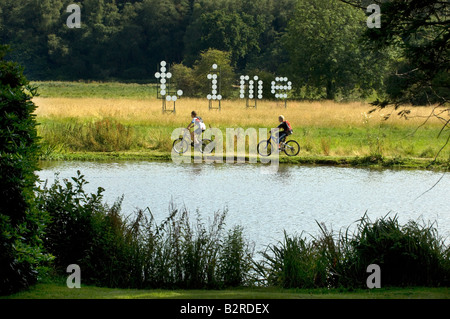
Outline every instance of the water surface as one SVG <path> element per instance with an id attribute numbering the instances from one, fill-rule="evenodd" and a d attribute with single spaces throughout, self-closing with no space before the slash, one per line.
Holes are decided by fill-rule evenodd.
<path id="1" fill-rule="evenodd" d="M 140 161 L 123 162 L 64 162 L 42 163 L 42 169 L 38 174 L 42 180 L 48 179 L 51 184 L 57 171 L 61 179 L 75 176 L 79 169 L 89 182 L 85 190 L 95 192 L 98 187 L 103 187 L 106 202 L 112 205 L 117 198 L 124 194 L 123 214 L 127 216 L 135 212 L 137 208 L 149 208 L 157 220 L 161 221 L 168 216 L 171 201 L 178 207 L 184 206 L 193 213 L 198 209 L 205 221 L 212 217 L 215 211 L 228 209 L 227 226 L 242 225 L 247 236 L 259 248 L 282 239 L 284 230 L 291 234 L 306 233 L 316 235 L 319 230 L 316 222 L 323 222 L 329 228 L 338 231 L 352 225 L 367 212 L 372 221 L 387 214 L 397 215 L 401 224 L 411 219 L 436 222 L 439 233 L 448 238 L 450 234 L 450 207 L 449 200 L 450 178 L 446 174 L 435 187 L 429 190 L 445 173 L 419 170 L 385 170 L 353 168 L 281 165 L 275 174 L 262 174 L 261 165 L 247 164 L 182 164 Z"/>

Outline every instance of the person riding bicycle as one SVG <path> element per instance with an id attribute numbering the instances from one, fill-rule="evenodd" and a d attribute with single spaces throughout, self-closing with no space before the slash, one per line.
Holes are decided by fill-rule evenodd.
<path id="1" fill-rule="evenodd" d="M 206 126 L 203 121 L 201 117 L 197 116 L 197 113 L 194 111 L 192 111 L 191 114 L 192 121 L 190 123 L 186 128 L 190 131 L 191 128 L 194 128 L 194 130 L 190 132 L 191 136 L 191 145 L 193 146 L 195 142 L 195 144 L 199 144 L 198 137 L 206 130 Z"/>
<path id="2" fill-rule="evenodd" d="M 280 123 L 277 128 L 281 130 L 281 129 L 283 130 L 279 132 L 278 142 L 279 146 L 280 149 L 280 143 L 284 141 L 289 134 L 290 136 L 293 132 L 292 128 L 289 122 L 286 120 L 285 119 L 283 115 L 280 115 L 278 119 Z"/>

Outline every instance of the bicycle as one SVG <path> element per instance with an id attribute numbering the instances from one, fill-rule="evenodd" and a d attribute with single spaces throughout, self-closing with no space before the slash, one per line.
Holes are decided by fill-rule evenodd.
<path id="1" fill-rule="evenodd" d="M 279 145 L 278 144 L 276 137 L 272 135 L 272 131 L 271 134 L 268 140 L 264 140 L 260 142 L 257 146 L 257 150 L 260 155 L 263 156 L 267 156 L 271 155 L 272 151 L 272 140 L 275 145 Z M 288 156 L 296 156 L 300 151 L 300 145 L 294 140 L 290 140 L 286 142 L 284 140 L 280 142 L 280 151 L 284 151 L 284 153 Z"/>
<path id="2" fill-rule="evenodd" d="M 193 146 L 191 143 L 191 138 L 189 130 L 185 130 L 183 134 L 183 137 L 180 137 L 173 142 L 173 149 L 176 153 L 180 154 L 184 154 L 189 148 L 190 147 L 196 147 L 201 153 L 210 152 L 209 148 L 207 147 L 212 141 L 209 139 L 202 139 L 201 142 L 201 147 L 199 147 L 199 145 L 194 144 Z"/>

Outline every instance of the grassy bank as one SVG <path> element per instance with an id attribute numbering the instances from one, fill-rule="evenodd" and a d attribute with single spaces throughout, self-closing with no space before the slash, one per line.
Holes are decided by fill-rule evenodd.
<path id="1" fill-rule="evenodd" d="M 424 107 L 413 107 L 407 121 L 393 115 L 386 121 L 384 117 L 395 110 L 386 110 L 369 113 L 373 106 L 363 102 L 338 103 L 329 101 L 311 102 L 288 101 L 287 107 L 275 101 L 259 101 L 257 109 L 245 109 L 245 100 L 228 100 L 222 102 L 222 111 L 209 111 L 207 99 L 182 98 L 176 102 L 176 114 L 162 114 L 161 101 L 156 99 L 155 87 L 148 84 L 59 82 L 35 82 L 41 95 L 33 100 L 38 106 L 36 113 L 40 125 L 38 129 L 43 145 L 42 159 L 83 159 L 126 159 L 169 160 L 172 143 L 171 134 L 177 128 L 186 127 L 190 120 L 190 112 L 195 109 L 209 127 L 217 128 L 222 132 L 225 152 L 227 128 L 255 129 L 276 127 L 278 115 L 283 114 L 290 122 L 295 130 L 292 138 L 300 142 L 301 150 L 297 158 L 280 158 L 283 163 L 339 165 L 359 165 L 426 168 L 439 152 L 435 167 L 448 168 L 450 147 L 446 147 L 439 153 L 448 136 L 440 133 L 443 124 L 433 117 L 422 126 L 432 109 Z"/>
<path id="2" fill-rule="evenodd" d="M 32 287 L 27 291 L 22 292 L 6 297 L 2 299 L 450 299 L 450 288 L 439 288 L 420 287 L 402 288 L 360 289 L 353 290 L 339 289 L 292 289 L 270 288 L 238 288 L 222 290 L 171 290 L 155 289 L 151 290 L 137 289 L 126 289 L 104 288 L 99 287 L 82 285 L 80 289 L 68 289 L 63 280 L 59 282 L 46 282 L 40 283 Z"/>
<path id="3" fill-rule="evenodd" d="M 448 161 L 439 160 L 435 161 L 430 159 L 418 158 L 387 157 L 357 156 L 352 157 L 342 156 L 336 156 L 310 155 L 290 157 L 283 155 L 279 159 L 280 164 L 310 165 L 325 166 L 360 167 L 406 169 L 430 169 L 444 171 L 450 168 Z M 51 151 L 42 159 L 46 161 L 137 161 L 141 160 L 146 161 L 161 161 L 163 162 L 172 161 L 171 152 L 166 152 L 141 150 L 141 151 L 96 152 L 68 152 L 64 151 L 56 152 Z M 226 154 L 222 158 L 222 163 L 227 163 Z M 249 163 L 249 157 L 245 155 L 245 161 Z M 235 155 L 234 162 L 237 162 L 238 159 Z M 191 163 L 195 160 L 191 155 Z"/>

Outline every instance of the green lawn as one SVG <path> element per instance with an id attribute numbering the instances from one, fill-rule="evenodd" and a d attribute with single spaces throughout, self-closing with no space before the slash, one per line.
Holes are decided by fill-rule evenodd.
<path id="1" fill-rule="evenodd" d="M 69 289 L 62 283 L 40 283 L 32 287 L 26 291 L 2 298 L 0 299 L 450 299 L 450 288 L 427 288 L 423 287 L 405 288 L 362 289 L 353 291 L 334 289 L 292 289 L 270 288 L 239 288 L 223 290 L 163 290 L 159 289 L 149 290 L 104 288 L 82 285 L 80 289 Z"/>
<path id="2" fill-rule="evenodd" d="M 155 98 L 156 93 L 156 86 L 152 84 L 145 84 L 110 82 L 75 82 L 53 81 L 43 81 L 41 82 L 31 82 L 31 85 L 38 87 L 39 96 L 49 98 L 60 98 L 64 97 L 71 98 L 112 98 L 143 99 Z"/>

